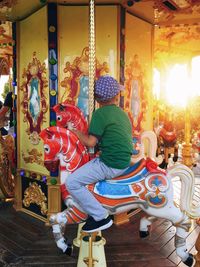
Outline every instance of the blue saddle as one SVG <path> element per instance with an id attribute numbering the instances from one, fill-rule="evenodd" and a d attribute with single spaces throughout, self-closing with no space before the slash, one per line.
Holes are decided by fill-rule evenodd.
<path id="1" fill-rule="evenodd" d="M 144 179 L 144 178 L 148 172 L 148 171 L 145 167 L 135 174 L 131 174 L 136 172 L 134 171 L 140 166 L 141 161 L 128 168 L 122 175 L 122 176 L 126 175 L 127 177 L 128 178 L 123 178 L 119 180 L 109 179 L 111 180 L 104 180 L 99 182 L 95 184 L 94 190 L 94 194 L 95 193 L 102 196 L 112 198 L 124 198 L 133 196 L 135 193 L 134 194 L 131 184 L 139 182 Z"/>

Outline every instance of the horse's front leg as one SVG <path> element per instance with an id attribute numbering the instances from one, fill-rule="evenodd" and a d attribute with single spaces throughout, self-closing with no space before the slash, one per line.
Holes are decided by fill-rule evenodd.
<path id="1" fill-rule="evenodd" d="M 88 215 L 86 214 L 79 208 L 77 204 L 75 205 L 70 207 L 62 212 L 58 213 L 54 215 L 51 215 L 50 219 L 50 223 L 52 227 L 53 231 L 53 234 L 57 247 L 63 251 L 63 253 L 68 254 L 66 255 L 71 255 L 72 251 L 72 244 L 68 244 L 67 241 L 64 236 L 64 232 L 66 224 L 72 224 L 84 222 L 86 220 Z"/>
<path id="2" fill-rule="evenodd" d="M 63 212 L 51 215 L 49 221 L 52 227 L 53 233 L 53 234 L 57 247 L 62 250 L 62 252 L 68 255 L 71 255 L 72 251 L 72 246 L 71 244 L 67 244 L 67 241 L 64 236 L 64 231 L 67 220 L 65 211 Z"/>

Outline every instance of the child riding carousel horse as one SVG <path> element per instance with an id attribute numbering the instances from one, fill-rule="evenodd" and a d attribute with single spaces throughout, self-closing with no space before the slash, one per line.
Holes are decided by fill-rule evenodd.
<path id="1" fill-rule="evenodd" d="M 93 232 L 105 229 L 111 226 L 113 223 L 107 211 L 91 193 L 86 186 L 106 179 L 111 179 L 122 174 L 129 167 L 132 153 L 132 132 L 130 120 L 125 112 L 118 106 L 121 87 L 115 79 L 109 76 L 102 76 L 96 81 L 95 86 L 94 93 L 96 101 L 100 104 L 100 108 L 93 113 L 89 128 L 88 135 L 82 132 L 74 129 L 73 131 L 84 145 L 88 147 L 93 147 L 98 144 L 100 151 L 100 155 L 87 163 L 67 177 L 66 182 L 66 186 L 71 196 L 89 216 L 82 230 L 86 232 Z"/>

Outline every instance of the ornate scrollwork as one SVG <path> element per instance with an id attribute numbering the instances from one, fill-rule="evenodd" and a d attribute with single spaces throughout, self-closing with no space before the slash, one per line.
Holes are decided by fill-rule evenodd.
<path id="1" fill-rule="evenodd" d="M 0 156 L 0 189 L 3 193 L 6 198 L 10 198 L 14 197 L 15 183 L 15 178 L 13 174 L 12 175 L 12 170 L 14 167 L 14 157 L 13 159 L 14 153 L 14 140 L 12 136 L 8 135 L 4 137 L 0 136 L 0 151 L 1 149 Z"/>
<path id="2" fill-rule="evenodd" d="M 34 148 L 35 149 L 29 150 L 27 150 L 28 154 L 28 156 L 26 156 L 24 152 L 22 152 L 22 156 L 24 161 L 26 162 L 24 163 L 36 163 L 43 166 L 43 161 L 42 156 L 44 155 L 40 152 L 38 152 L 38 150 Z"/>
<path id="3" fill-rule="evenodd" d="M 36 54 L 34 51 L 33 56 L 33 60 L 28 65 L 27 69 L 24 69 L 22 77 L 24 80 L 20 88 L 23 93 L 23 99 L 21 103 L 22 107 L 22 111 L 24 114 L 24 122 L 27 122 L 28 126 L 27 132 L 30 138 L 32 144 L 38 144 L 40 139 L 38 135 L 41 130 L 41 125 L 45 120 L 44 114 L 48 111 L 48 107 L 45 94 L 45 89 L 48 85 L 46 77 L 46 68 L 45 63 L 41 64 L 39 60 L 36 58 Z"/>
<path id="4" fill-rule="evenodd" d="M 83 111 L 84 115 L 88 115 L 88 89 L 89 85 L 88 82 L 89 68 L 88 64 L 89 60 L 89 48 L 85 47 L 82 52 L 81 56 L 80 57 L 76 57 L 73 63 L 67 62 L 66 62 L 64 70 L 65 76 L 64 80 L 61 81 L 61 87 L 65 87 L 65 92 L 60 102 L 64 102 L 76 105 Z M 96 76 L 97 78 L 102 75 L 109 72 L 109 68 L 107 62 L 100 64 L 98 60 L 96 60 Z"/>
<path id="5" fill-rule="evenodd" d="M 47 207 L 47 199 L 45 195 L 42 191 L 41 186 L 39 185 L 35 182 L 31 183 L 29 183 L 29 187 L 25 190 L 24 195 L 23 203 L 25 207 L 29 207 L 31 204 L 35 204 L 37 205 L 41 208 L 41 212 L 43 215 L 47 215 L 48 210 Z"/>
<path id="6" fill-rule="evenodd" d="M 185 1 L 171 0 L 170 3 L 174 8 L 174 9 L 168 9 L 164 3 L 166 1 L 159 0 L 155 0 L 153 6 L 154 6 L 155 22 L 164 21 L 172 21 L 178 13 L 179 14 L 185 14 L 185 15 L 189 14 L 198 15 L 199 13 L 199 7 L 200 5 L 199 0 L 197 1 L 193 1 L 187 0 Z"/>
<path id="7" fill-rule="evenodd" d="M 17 1 L 18 0 L 1 0 L 0 3 L 0 9 L 8 8 L 12 8 L 15 4 L 16 6 Z"/>
<path id="8" fill-rule="evenodd" d="M 167 180 L 165 175 L 159 173 L 157 174 L 150 174 L 145 180 L 145 185 L 148 191 L 149 192 L 145 195 L 146 199 L 146 200 L 150 206 L 159 208 L 165 206 L 168 200 L 167 195 L 166 193 L 169 188 L 169 185 L 168 180 Z"/>
<path id="9" fill-rule="evenodd" d="M 9 63 L 7 59 L 2 57 L 0 57 L 0 71 L 1 75 L 9 75 Z"/>

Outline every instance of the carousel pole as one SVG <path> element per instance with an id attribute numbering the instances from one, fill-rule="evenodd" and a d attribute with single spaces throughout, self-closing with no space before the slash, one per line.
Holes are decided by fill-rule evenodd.
<path id="1" fill-rule="evenodd" d="M 96 55 L 95 36 L 95 2 L 94 0 L 90 0 L 89 13 L 89 123 L 91 120 L 92 114 L 94 110 L 94 85 L 96 73 Z"/>
<path id="2" fill-rule="evenodd" d="M 190 132 L 191 128 L 190 121 L 190 110 L 189 103 L 188 103 L 185 110 L 185 141 L 183 145 L 182 153 L 183 163 L 187 166 L 191 168 L 193 164 L 192 156 L 191 152 L 192 146 L 190 141 L 191 137 L 191 133 Z"/>
<path id="3" fill-rule="evenodd" d="M 82 232 L 81 236 L 79 254 L 77 267 L 81 267 L 86 265 L 90 267 L 96 266 L 94 267 L 106 267 L 105 250 L 104 252 L 105 239 L 101 237 L 101 232 L 95 232 L 91 234 Z M 95 35 L 95 0 L 90 0 L 89 5 L 89 124 L 94 110 L 94 87 L 96 72 L 96 58 Z M 95 152 L 91 151 L 89 152 L 93 154 Z"/>

